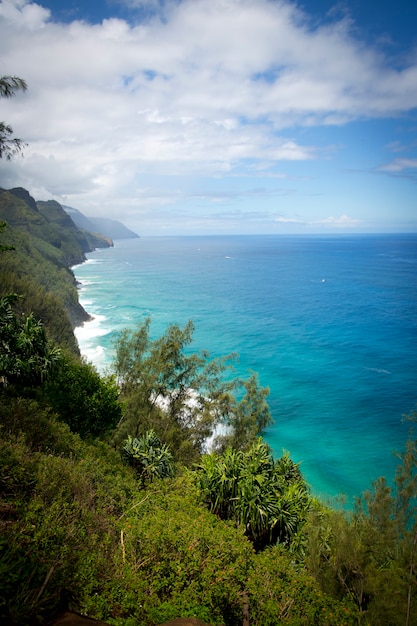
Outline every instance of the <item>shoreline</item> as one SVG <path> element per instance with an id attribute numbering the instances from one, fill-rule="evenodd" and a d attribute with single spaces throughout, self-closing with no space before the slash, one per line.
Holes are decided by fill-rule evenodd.
<path id="1" fill-rule="evenodd" d="M 271 389 L 269 401 L 275 425 L 264 434 L 277 458 L 285 447 L 300 466 L 315 494 L 331 498 L 345 492 L 350 503 L 383 474 L 390 480 L 397 465 L 392 449 L 402 450 L 407 434 L 400 417 L 415 407 L 415 387 L 410 389 L 408 370 L 415 371 L 416 356 L 410 352 L 407 340 L 411 331 L 414 290 L 409 280 L 416 260 L 415 237 L 407 236 L 404 246 L 398 247 L 400 236 L 372 238 L 376 246 L 363 237 L 346 239 L 343 244 L 310 238 L 297 237 L 299 244 L 295 245 L 294 238 L 259 237 L 207 238 L 203 245 L 195 238 L 142 238 L 140 246 L 123 243 L 102 255 L 99 250 L 90 256 L 98 264 L 80 267 L 80 300 L 95 319 L 76 329 L 82 354 L 103 372 L 111 362 L 112 340 L 122 328 L 142 321 L 146 315 L 152 318 L 152 333 L 159 337 L 170 321 L 183 325 L 190 317 L 195 320 L 196 330 L 193 349 L 209 349 L 213 356 L 238 351 L 241 371 L 251 369 L 259 372 L 261 383 Z M 382 323 L 376 325 L 360 314 L 360 308 L 373 306 Z M 355 453 L 355 464 L 343 451 L 347 446 Z M 239 256 L 239 263 L 225 262 L 224 256 Z M 400 300 L 393 301 L 394 288 L 399 290 Z M 401 308 L 401 320 L 395 313 Z"/>

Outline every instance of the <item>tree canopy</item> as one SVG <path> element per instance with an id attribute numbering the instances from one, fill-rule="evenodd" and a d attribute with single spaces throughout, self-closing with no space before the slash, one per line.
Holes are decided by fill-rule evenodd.
<path id="1" fill-rule="evenodd" d="M 0 122 L 0 157 L 9 160 L 16 154 L 21 152 L 25 144 L 21 139 L 15 138 L 13 136 L 13 128 L 4 122 Z M 7 98 L 13 97 L 17 91 L 26 91 L 27 85 L 25 81 L 18 77 L 8 75 L 0 77 L 0 97 Z"/>
<path id="2" fill-rule="evenodd" d="M 234 355 L 212 359 L 207 351 L 198 353 L 190 351 L 194 326 L 190 320 L 183 329 L 176 325 L 170 325 L 162 336 L 156 339 L 150 338 L 150 320 L 146 319 L 136 331 L 124 330 L 116 342 L 116 355 L 114 366 L 116 377 L 124 404 L 124 416 L 115 434 L 115 442 L 119 443 L 128 436 L 136 437 L 148 430 L 153 429 L 163 442 L 169 444 L 176 458 L 188 464 L 197 460 L 204 450 L 208 439 L 217 434 L 213 444 L 223 448 L 226 442 L 244 449 L 272 420 L 265 400 L 268 390 L 259 387 L 257 376 L 252 374 L 247 382 L 232 376 Z"/>

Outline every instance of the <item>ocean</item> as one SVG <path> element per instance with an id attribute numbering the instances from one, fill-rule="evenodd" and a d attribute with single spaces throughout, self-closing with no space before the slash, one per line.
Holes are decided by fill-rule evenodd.
<path id="1" fill-rule="evenodd" d="M 270 388 L 269 402 L 274 423 L 264 434 L 276 457 L 285 449 L 300 466 L 314 494 L 330 500 L 343 495 L 350 504 L 382 474 L 391 483 L 398 461 L 393 452 L 403 450 L 409 427 L 401 418 L 417 408 L 417 235 L 387 235 L 323 236 L 231 236 L 147 237 L 115 241 L 114 247 L 89 253 L 87 262 L 72 269 L 80 285 L 79 300 L 94 319 L 75 331 L 83 355 L 103 372 L 111 366 L 115 339 L 123 328 L 134 328 L 150 316 L 152 337 L 159 337 L 171 322 L 183 326 L 190 319 L 195 323 L 193 351 L 208 350 L 213 358 L 235 352 L 240 355 L 235 370 L 240 376 L 256 370 L 261 384 Z"/>

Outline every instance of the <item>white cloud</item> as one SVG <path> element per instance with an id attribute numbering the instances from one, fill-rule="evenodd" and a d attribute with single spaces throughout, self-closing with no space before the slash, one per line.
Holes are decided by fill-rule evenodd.
<path id="1" fill-rule="evenodd" d="M 2 179 L 46 191 L 57 199 L 64 197 L 78 207 L 119 209 L 120 196 L 130 206 L 149 175 L 164 177 L 175 191 L 175 176 L 223 176 L 256 169 L 256 163 L 269 174 L 285 178 L 284 164 L 318 159 L 318 149 L 297 139 L 295 128 L 346 123 L 351 120 L 398 114 L 417 106 L 417 59 L 398 70 L 388 60 L 353 37 L 348 18 L 314 29 L 295 4 L 262 0 L 189 0 L 159 3 L 155 0 L 130 0 L 126 3 L 151 11 L 146 22 L 137 25 L 113 18 L 96 25 L 78 21 L 67 24 L 53 22 L 49 10 L 24 0 L 1 0 L 0 5 L 0 73 L 21 75 L 28 83 L 28 92 L 10 101 L 2 101 L 2 115 L 29 144 L 24 159 L 0 167 Z M 342 223 L 342 217 L 325 223 L 335 226 Z M 164 6 L 164 20 L 155 11 Z"/>
<path id="2" fill-rule="evenodd" d="M 311 227 L 317 227 L 322 226 L 328 228 L 355 228 L 362 224 L 362 221 L 358 219 L 352 218 L 345 214 L 338 217 L 330 216 L 322 219 L 312 220 L 301 219 L 303 218 L 279 216 L 274 219 L 277 223 L 300 225 Z"/>
<path id="3" fill-rule="evenodd" d="M 409 170 L 417 170 L 417 158 L 398 158 L 387 164 L 380 166 L 378 170 L 390 173 L 400 173 Z"/>
<path id="4" fill-rule="evenodd" d="M 316 225 L 321 225 L 330 227 L 335 228 L 350 228 L 359 226 L 362 222 L 358 219 L 352 218 L 345 214 L 337 217 L 330 216 L 321 220 L 311 222 L 311 224 Z"/>
<path id="5" fill-rule="evenodd" d="M 29 3 L 25 0 L 2 0 L 0 7 L 0 19 L 4 18 L 8 22 L 9 26 L 12 25 L 20 29 L 36 30 L 43 27 L 50 17 L 50 10 L 43 7 L 35 3 Z"/>

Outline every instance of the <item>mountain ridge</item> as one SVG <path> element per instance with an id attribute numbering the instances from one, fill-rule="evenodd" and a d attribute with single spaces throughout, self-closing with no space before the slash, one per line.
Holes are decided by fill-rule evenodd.
<path id="1" fill-rule="evenodd" d="M 94 233 L 98 233 L 103 236 L 116 239 L 139 238 L 139 235 L 125 226 L 122 222 L 110 218 L 102 217 L 88 217 L 76 208 L 65 205 L 61 205 L 63 209 L 71 218 L 78 228 Z"/>
<path id="2" fill-rule="evenodd" d="M 0 225 L 2 252 L 0 256 L 0 297 L 13 293 L 21 294 L 17 307 L 20 313 L 28 314 L 32 311 L 44 324 L 48 331 L 50 337 L 60 345 L 64 345 L 75 353 L 79 349 L 72 329 L 92 318 L 79 302 L 77 283 L 71 267 L 86 260 L 86 254 L 97 248 L 111 247 L 114 243 L 111 239 L 78 228 L 59 203 L 53 200 L 37 202 L 26 189 L 19 187 L 8 190 L 0 188 Z"/>

